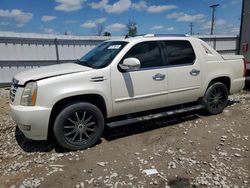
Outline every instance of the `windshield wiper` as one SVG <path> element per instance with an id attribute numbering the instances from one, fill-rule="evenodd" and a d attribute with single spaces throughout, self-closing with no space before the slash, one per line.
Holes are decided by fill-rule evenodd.
<path id="1" fill-rule="evenodd" d="M 86 60 L 82 60 L 78 59 L 73 63 L 76 63 L 84 66 L 91 67 Z"/>

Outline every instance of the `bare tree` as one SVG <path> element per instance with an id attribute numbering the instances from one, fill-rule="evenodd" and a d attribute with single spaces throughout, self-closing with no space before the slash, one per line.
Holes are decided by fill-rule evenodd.
<path id="1" fill-rule="evenodd" d="M 101 36 L 103 32 L 104 28 L 103 24 L 101 23 L 96 23 L 96 31 L 97 29 L 96 33 L 97 31 L 97 36 Z"/>
<path id="2" fill-rule="evenodd" d="M 137 26 L 136 22 L 132 21 L 129 20 L 128 25 L 127 23 L 127 27 L 128 33 L 127 34 L 128 36 L 132 36 L 133 37 L 137 35 Z"/>
<path id="3" fill-rule="evenodd" d="M 111 36 L 111 33 L 106 31 L 107 32 L 104 32 L 103 36 Z"/>

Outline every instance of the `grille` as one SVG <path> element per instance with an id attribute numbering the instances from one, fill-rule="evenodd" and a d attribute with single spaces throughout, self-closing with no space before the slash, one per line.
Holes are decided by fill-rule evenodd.
<path id="1" fill-rule="evenodd" d="M 18 81 L 14 79 L 13 78 L 12 83 L 10 90 L 10 98 L 11 102 L 14 102 L 15 97 L 18 86 Z"/>

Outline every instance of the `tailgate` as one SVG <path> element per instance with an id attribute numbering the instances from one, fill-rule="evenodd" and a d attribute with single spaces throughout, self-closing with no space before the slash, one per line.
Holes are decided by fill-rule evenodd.
<path id="1" fill-rule="evenodd" d="M 245 57 L 241 55 L 221 55 L 224 60 L 231 60 L 242 59 Z"/>

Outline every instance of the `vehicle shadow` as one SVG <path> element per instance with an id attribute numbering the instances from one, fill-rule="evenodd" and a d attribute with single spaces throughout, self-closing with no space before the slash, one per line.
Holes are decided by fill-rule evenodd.
<path id="1" fill-rule="evenodd" d="M 16 127 L 15 132 L 15 138 L 19 146 L 26 152 L 49 152 L 53 150 L 56 146 L 56 143 L 55 143 L 51 141 L 37 141 L 31 140 L 25 137 L 23 133 L 22 133 L 18 127 Z"/>
<path id="2" fill-rule="evenodd" d="M 161 118 L 154 120 L 150 120 L 143 122 L 135 124 L 132 124 L 116 128 L 111 128 L 113 129 L 107 128 L 105 129 L 102 137 L 107 141 L 111 141 L 119 138 L 150 131 L 156 129 L 177 124 L 185 121 L 192 120 L 199 118 L 199 116 L 194 113 L 186 113 L 184 114 L 176 115 L 171 117 L 165 118 Z M 32 152 L 50 152 L 53 150 L 58 153 L 65 153 L 69 152 L 69 151 L 59 146 L 54 138 L 51 139 L 47 141 L 36 141 L 26 138 L 22 132 L 20 131 L 18 127 L 16 127 L 15 134 L 15 138 L 18 144 L 24 151 L 29 153 Z M 101 138 L 93 147 L 101 143 Z"/>
<path id="3" fill-rule="evenodd" d="M 186 121 L 193 120 L 200 118 L 202 116 L 209 116 L 202 110 L 197 110 L 199 111 L 189 112 L 185 113 L 157 119 L 153 120 L 150 120 L 134 124 L 126 125 L 121 127 L 113 128 L 105 128 L 102 138 L 103 138 L 108 141 L 111 141 L 119 138 L 126 137 L 131 135 L 138 134 L 146 132 L 165 127 L 169 126 L 173 126 L 177 124 L 182 123 Z M 17 127 L 15 131 L 15 137 L 17 142 L 22 149 L 26 152 L 49 152 L 53 150 L 58 153 L 64 153 L 69 152 L 69 151 L 59 146 L 54 138 L 51 139 L 47 141 L 37 141 L 31 140 L 25 137 L 23 133 Z M 236 103 L 239 103 L 239 101 L 233 100 L 229 100 L 228 106 L 230 106 Z M 93 147 L 102 143 L 101 139 L 99 139 L 99 140 Z"/>
<path id="4" fill-rule="evenodd" d="M 37 141 L 26 138 L 23 133 L 22 133 L 18 127 L 16 127 L 15 132 L 15 138 L 18 144 L 24 151 L 29 153 L 32 152 L 50 152 L 54 149 L 56 153 L 64 153 L 71 152 L 68 150 L 63 148 L 56 142 L 55 138 L 51 138 L 50 140 L 46 141 Z M 99 140 L 93 147 L 101 143 L 102 142 L 100 138 Z"/>
<path id="5" fill-rule="evenodd" d="M 172 188 L 192 188 L 190 187 L 194 188 L 197 188 L 197 186 L 193 185 L 191 187 L 190 180 L 188 178 L 180 177 L 176 177 L 175 179 L 171 179 L 168 183 L 169 187 Z"/>
<path id="6" fill-rule="evenodd" d="M 250 91 L 250 81 L 246 82 L 245 85 L 244 90 L 249 91 Z"/>
<path id="7" fill-rule="evenodd" d="M 199 118 L 200 116 L 198 115 L 199 111 L 197 111 L 192 113 L 190 112 L 181 114 L 162 118 L 151 120 L 146 121 L 134 124 L 131 124 L 115 128 L 106 128 L 104 132 L 103 137 L 105 140 L 110 141 L 120 138 L 125 137 L 136 134 L 138 134 L 146 132 L 165 127 L 169 126 L 173 126 L 180 123 L 190 120 L 194 120 Z"/>
<path id="8" fill-rule="evenodd" d="M 104 132 L 103 137 L 105 140 L 110 141 L 120 138 L 125 137 L 132 135 L 150 131 L 160 128 L 166 127 L 169 126 L 174 126 L 178 124 L 182 123 L 186 121 L 199 119 L 200 117 L 205 116 L 203 117 L 210 116 L 205 110 L 196 110 L 198 111 L 188 112 L 184 113 L 175 115 L 147 121 L 142 122 L 134 124 L 131 124 L 115 128 L 106 128 Z M 230 106 L 237 103 L 241 102 L 237 100 L 229 100 L 227 106 Z"/>
<path id="9" fill-rule="evenodd" d="M 240 100 L 229 100 L 227 106 L 231 106 L 235 104 L 240 103 Z"/>

